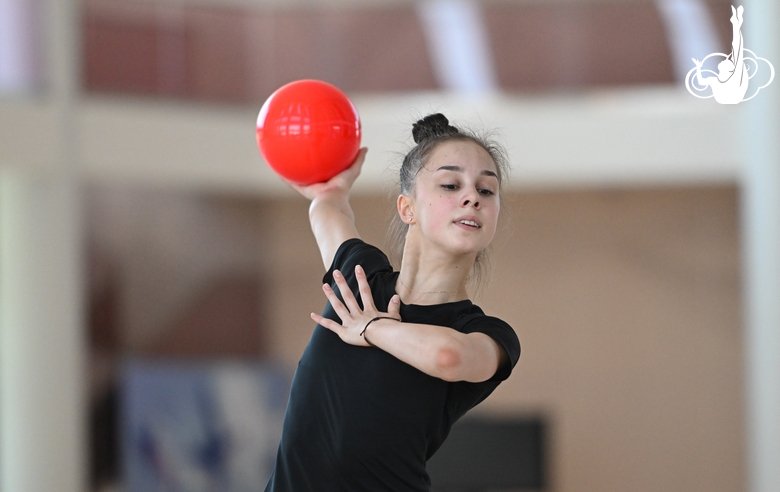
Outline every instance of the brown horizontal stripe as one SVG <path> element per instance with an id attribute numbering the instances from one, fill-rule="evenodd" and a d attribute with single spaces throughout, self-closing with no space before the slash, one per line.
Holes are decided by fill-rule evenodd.
<path id="1" fill-rule="evenodd" d="M 673 71 L 664 29 L 655 5 L 650 3 L 610 4 L 569 4 L 557 3 L 548 5 L 526 5 L 496 4 L 485 7 L 485 18 L 490 35 L 499 82 L 506 89 L 571 88 L 593 86 L 673 82 Z"/>
<path id="2" fill-rule="evenodd" d="M 347 7 L 327 7 L 242 11 L 238 9 L 89 0 L 84 7 L 83 23 L 84 29 L 83 78 L 86 91 L 137 94 L 232 102 L 262 102 L 273 90 L 294 79 L 311 78 L 326 80 L 349 92 L 391 92 L 439 89 L 422 27 L 412 4 Z M 500 88 L 511 91 L 584 88 L 598 86 L 673 83 L 673 69 L 664 27 L 654 2 L 573 4 L 561 3 L 540 4 L 505 2 L 484 2 L 483 11 Z M 713 0 L 711 6 L 720 36 L 730 36 L 728 2 Z"/>

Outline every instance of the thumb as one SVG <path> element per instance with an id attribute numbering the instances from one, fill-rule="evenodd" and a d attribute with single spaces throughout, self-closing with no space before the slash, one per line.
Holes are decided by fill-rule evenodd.
<path id="1" fill-rule="evenodd" d="M 388 315 L 395 318 L 401 320 L 400 311 L 400 298 L 396 293 L 391 299 L 388 305 Z"/>

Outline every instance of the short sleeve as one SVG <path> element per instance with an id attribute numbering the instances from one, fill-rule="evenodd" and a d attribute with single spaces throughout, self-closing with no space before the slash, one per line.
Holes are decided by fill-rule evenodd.
<path id="1" fill-rule="evenodd" d="M 367 277 L 371 277 L 375 273 L 384 271 L 388 272 L 392 272 L 392 267 L 386 255 L 378 248 L 365 242 L 358 238 L 353 238 L 347 240 L 339 246 L 334 257 L 333 263 L 323 278 L 323 283 L 333 284 L 333 274 L 334 270 L 340 270 L 348 280 L 354 278 L 354 271 L 356 266 L 360 265 L 366 273 Z"/>
<path id="2" fill-rule="evenodd" d="M 521 349 L 519 340 L 514 330 L 505 322 L 498 318 L 481 314 L 475 314 L 468 317 L 463 324 L 459 331 L 466 333 L 472 333 L 476 332 L 483 333 L 491 337 L 505 351 L 508 356 L 508 362 L 501 366 L 489 381 L 499 382 L 507 379 L 510 375 L 513 369 L 519 360 Z"/>
<path id="3" fill-rule="evenodd" d="M 455 328 L 464 333 L 484 333 L 491 337 L 508 354 L 508 362 L 497 369 L 492 378 L 482 382 L 474 383 L 463 381 L 451 383 L 447 407 L 448 418 L 453 423 L 469 410 L 486 399 L 499 385 L 503 381 L 508 378 L 519 359 L 520 353 L 520 343 L 513 329 L 505 322 L 497 318 L 488 316 L 483 313 L 475 313 L 462 318 Z"/>

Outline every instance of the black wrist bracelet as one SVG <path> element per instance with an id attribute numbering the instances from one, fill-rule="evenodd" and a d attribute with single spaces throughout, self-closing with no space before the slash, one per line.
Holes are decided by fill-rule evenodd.
<path id="1" fill-rule="evenodd" d="M 383 316 L 379 316 L 374 318 L 367 322 L 367 323 L 362 331 L 361 330 L 360 336 L 363 337 L 367 344 L 373 347 L 375 346 L 368 340 L 368 339 L 365 335 L 366 331 L 370 324 L 377 320 L 386 319 L 397 321 L 401 321 L 400 320 L 392 317 Z"/>

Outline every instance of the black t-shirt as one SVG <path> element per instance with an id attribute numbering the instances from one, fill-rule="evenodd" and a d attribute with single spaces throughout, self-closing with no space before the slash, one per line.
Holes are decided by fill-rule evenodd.
<path id="1" fill-rule="evenodd" d="M 403 322 L 447 326 L 464 333 L 481 332 L 490 336 L 507 352 L 509 362 L 503 365 L 491 379 L 482 383 L 448 382 L 428 375 L 377 348 L 352 346 L 324 327 L 317 325 L 298 365 L 293 381 L 274 471 L 265 492 L 348 491 L 363 492 L 396 491 L 429 491 L 430 481 L 424 465 L 441 445 L 455 421 L 490 394 L 510 374 L 520 355 L 519 341 L 511 327 L 499 319 L 485 315 L 481 309 L 467 300 L 436 305 L 400 305 Z M 354 271 L 356 265 L 361 265 L 366 273 L 377 309 L 386 313 L 399 272 L 394 272 L 384 252 L 357 239 L 351 239 L 341 245 L 323 281 L 336 287 L 331 273 L 337 269 L 343 273 L 356 297 L 360 298 Z M 322 316 L 341 322 L 328 302 Z"/>

